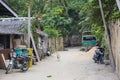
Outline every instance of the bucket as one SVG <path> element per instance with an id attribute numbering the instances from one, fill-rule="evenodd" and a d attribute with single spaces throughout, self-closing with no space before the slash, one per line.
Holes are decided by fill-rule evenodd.
<path id="1" fill-rule="evenodd" d="M 29 67 L 32 67 L 32 58 L 30 58 L 29 65 Z"/>
<path id="2" fill-rule="evenodd" d="M 33 49 L 32 48 L 28 48 L 28 55 L 30 55 L 30 57 L 33 53 Z"/>

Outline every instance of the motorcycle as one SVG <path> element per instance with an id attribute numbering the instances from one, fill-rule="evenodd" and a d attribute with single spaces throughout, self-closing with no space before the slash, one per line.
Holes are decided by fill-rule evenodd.
<path id="1" fill-rule="evenodd" d="M 9 72 L 13 69 L 21 69 L 23 71 L 27 71 L 29 68 L 29 63 L 30 57 L 28 56 L 22 56 L 14 55 L 16 56 L 12 55 L 8 65 L 6 69 L 6 72 L 4 73 L 8 74 L 8 72 Z"/>
<path id="2" fill-rule="evenodd" d="M 99 63 L 103 64 L 105 62 L 103 61 L 104 55 L 104 48 L 97 48 L 95 51 L 94 56 L 93 54 L 93 59 L 95 63 Z"/>

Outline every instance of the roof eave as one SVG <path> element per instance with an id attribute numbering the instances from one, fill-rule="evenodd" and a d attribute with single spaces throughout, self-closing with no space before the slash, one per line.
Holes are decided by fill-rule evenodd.
<path id="1" fill-rule="evenodd" d="M 0 0 L 0 3 L 7 9 L 16 17 L 18 17 L 18 16 L 8 5 L 3 2 L 5 1 Z"/>

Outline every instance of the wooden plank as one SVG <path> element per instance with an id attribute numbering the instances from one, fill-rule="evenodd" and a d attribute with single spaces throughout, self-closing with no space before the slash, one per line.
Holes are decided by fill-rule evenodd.
<path id="1" fill-rule="evenodd" d="M 5 60 L 5 58 L 3 54 L 0 54 L 0 68 L 5 69 L 6 69 Z"/>
<path id="2" fill-rule="evenodd" d="M 30 36 L 32 43 L 36 56 L 37 60 L 40 61 L 40 58 L 38 54 L 37 48 L 36 48 L 35 44 L 31 31 L 30 32 Z"/>
<path id="3" fill-rule="evenodd" d="M 13 46 L 13 35 L 11 33 L 10 38 L 10 47 L 12 50 Z"/>

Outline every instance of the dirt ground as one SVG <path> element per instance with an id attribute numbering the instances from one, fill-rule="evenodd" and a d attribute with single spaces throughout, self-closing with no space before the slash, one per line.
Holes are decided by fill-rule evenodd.
<path id="1" fill-rule="evenodd" d="M 87 52 L 82 52 L 81 53 L 80 48 L 69 48 L 68 51 L 61 51 L 57 52 L 51 56 L 49 57 L 45 57 L 47 58 L 43 60 L 35 65 L 26 72 L 20 72 L 19 70 L 15 70 L 7 75 L 3 73 L 5 72 L 4 70 L 0 70 L 0 80 L 118 80 L 118 79 L 116 75 L 112 70 L 112 68 L 108 65 L 94 63 L 94 60 L 93 62 L 92 58 L 94 51 L 95 48 L 86 53 Z"/>

